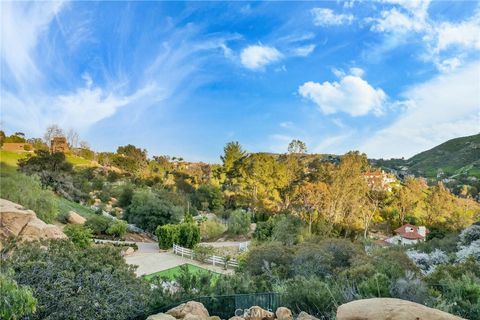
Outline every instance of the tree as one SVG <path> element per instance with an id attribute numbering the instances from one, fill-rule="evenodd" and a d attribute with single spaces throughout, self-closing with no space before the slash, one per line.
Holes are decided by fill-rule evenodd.
<path id="1" fill-rule="evenodd" d="M 288 153 L 293 154 L 302 154 L 307 152 L 307 148 L 305 143 L 303 141 L 296 139 L 295 139 L 291 141 L 288 146 Z"/>
<path id="2" fill-rule="evenodd" d="M 32 290 L 26 286 L 19 286 L 13 278 L 13 272 L 9 270 L 6 272 L 0 272 L 0 288 L 1 292 L 0 307 L 0 319 L 7 320 L 16 320 L 25 317 L 34 313 L 36 309 L 37 301 L 33 295 Z"/>
<path id="3" fill-rule="evenodd" d="M 65 136 L 64 132 L 58 125 L 54 124 L 52 124 L 46 128 L 46 130 L 44 134 L 44 140 L 47 145 L 51 145 L 50 144 L 53 138 L 58 137 L 63 137 Z"/>
<path id="4" fill-rule="evenodd" d="M 68 143 L 70 148 L 77 148 L 79 139 L 79 134 L 73 129 L 69 129 L 66 136 L 67 140 Z"/>
<path id="5" fill-rule="evenodd" d="M 233 234 L 238 235 L 246 235 L 250 229 L 251 217 L 250 213 L 245 212 L 242 210 L 236 210 L 231 213 L 229 218 L 228 221 L 228 231 Z"/>
<path id="6" fill-rule="evenodd" d="M 84 226 L 80 225 L 72 224 L 66 225 L 63 231 L 69 238 L 70 240 L 81 248 L 85 248 L 90 246 L 92 242 L 92 230 Z"/>
<path id="7" fill-rule="evenodd" d="M 148 231 L 153 232 L 156 230 L 157 226 L 172 223 L 179 222 L 184 212 L 184 208 L 175 204 L 164 197 L 160 197 L 151 191 L 146 190 L 135 191 L 130 205 L 125 212 L 125 219 L 129 222 L 134 224 Z"/>
<path id="8" fill-rule="evenodd" d="M 397 190 L 394 195 L 395 203 L 399 210 L 399 224 L 403 225 L 408 214 L 412 214 L 418 206 L 422 200 L 424 188 L 423 184 L 418 180 L 412 177 L 408 177 L 405 181 L 404 185 Z"/>
<path id="9" fill-rule="evenodd" d="M 224 148 L 224 154 L 221 158 L 223 165 L 224 172 L 228 174 L 234 167 L 235 162 L 243 158 L 246 154 L 239 142 L 235 141 L 235 142 L 228 142 Z"/>
<path id="10" fill-rule="evenodd" d="M 151 293 L 149 285 L 142 279 L 137 277 L 134 272 L 135 267 L 126 264 L 120 253 L 120 249 L 109 246 L 95 246 L 84 248 L 80 248 L 71 242 L 62 240 L 52 240 L 45 242 L 29 242 L 23 243 L 13 251 L 12 256 L 5 261 L 6 267 L 13 269 L 15 273 L 14 277 L 18 284 L 29 286 L 38 302 L 37 311 L 28 318 L 33 320 L 42 319 L 59 320 L 63 319 L 92 320 L 116 320 L 135 319 L 139 316 L 143 316 L 148 307 L 149 297 Z"/>
<path id="11" fill-rule="evenodd" d="M 200 210 L 204 210 L 208 209 L 215 212 L 222 210 L 224 202 L 223 194 L 219 188 L 211 185 L 201 185 L 195 192 L 193 196 L 193 203 L 196 207 L 196 208 Z"/>
<path id="12" fill-rule="evenodd" d="M 329 192 L 327 184 L 323 182 L 319 182 L 313 183 L 309 182 L 305 182 L 298 186 L 295 193 L 295 202 L 297 206 L 297 211 L 302 219 L 308 223 L 309 229 L 309 233 L 312 234 L 312 224 L 319 218 L 323 211 L 328 205 L 329 201 L 331 201 L 331 196 Z"/>

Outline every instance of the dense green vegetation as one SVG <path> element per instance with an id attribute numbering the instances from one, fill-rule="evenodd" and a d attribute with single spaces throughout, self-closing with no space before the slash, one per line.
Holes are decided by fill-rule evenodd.
<path id="1" fill-rule="evenodd" d="M 211 273 L 217 276 L 218 278 L 219 274 L 200 267 L 193 265 L 189 264 L 185 264 L 185 265 L 175 267 L 165 270 L 144 276 L 145 280 L 151 280 L 155 278 L 160 278 L 164 279 L 173 280 L 181 275 L 183 269 L 187 269 L 188 273 L 190 273 L 198 275 L 204 273 Z"/>

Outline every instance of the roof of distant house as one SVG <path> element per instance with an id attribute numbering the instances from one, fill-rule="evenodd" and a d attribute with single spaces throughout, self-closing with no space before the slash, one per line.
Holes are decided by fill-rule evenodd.
<path id="1" fill-rule="evenodd" d="M 395 232 L 395 233 L 404 238 L 409 239 L 423 239 L 426 237 L 417 232 L 419 227 L 410 224 L 406 224 L 402 226 L 393 231 Z M 429 230 L 425 228 L 425 234 L 429 234 Z M 407 227 L 412 229 L 412 231 L 407 231 Z"/>

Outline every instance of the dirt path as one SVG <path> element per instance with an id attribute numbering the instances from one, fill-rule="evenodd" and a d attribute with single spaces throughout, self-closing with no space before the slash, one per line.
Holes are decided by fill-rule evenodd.
<path id="1" fill-rule="evenodd" d="M 138 266 L 136 273 L 139 276 L 153 273 L 171 268 L 188 263 L 216 272 L 224 274 L 228 274 L 233 273 L 233 270 L 225 270 L 221 267 L 201 263 L 197 261 L 182 257 L 174 254 L 170 251 L 159 251 L 157 243 L 145 243 L 137 242 L 138 250 L 131 255 L 125 257 L 126 262 L 129 264 Z"/>

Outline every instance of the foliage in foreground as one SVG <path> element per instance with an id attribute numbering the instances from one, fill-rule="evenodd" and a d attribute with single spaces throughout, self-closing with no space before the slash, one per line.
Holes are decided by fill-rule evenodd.
<path id="1" fill-rule="evenodd" d="M 27 286 L 19 286 L 16 281 L 12 277 L 12 271 L 2 272 L 0 275 L 0 289 L 1 293 L 0 304 L 0 319 L 9 320 L 15 320 L 34 313 L 36 309 L 37 301 L 33 296 L 32 292 Z"/>
<path id="2" fill-rule="evenodd" d="M 35 242 L 21 244 L 3 266 L 11 268 L 15 271 L 15 279 L 19 285 L 26 285 L 31 288 L 34 296 L 38 301 L 37 312 L 30 318 L 34 320 L 39 319 L 59 320 L 64 319 L 106 320 L 117 319 L 132 319 L 148 310 L 149 294 L 150 289 L 145 281 L 135 276 L 133 267 L 126 264 L 117 249 L 105 246 L 98 246 L 81 249 L 69 241 L 62 241 L 57 240 L 43 243 Z"/>

